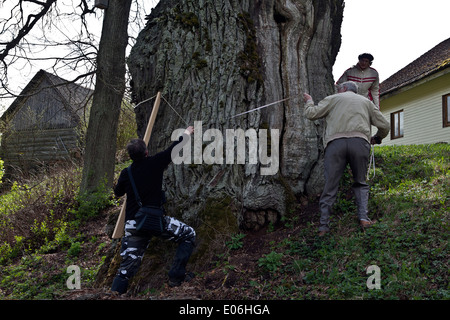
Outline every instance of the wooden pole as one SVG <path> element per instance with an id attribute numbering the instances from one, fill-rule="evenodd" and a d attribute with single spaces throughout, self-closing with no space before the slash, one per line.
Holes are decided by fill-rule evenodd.
<path id="1" fill-rule="evenodd" d="M 150 118 L 148 124 L 145 134 L 143 139 L 147 146 L 149 143 L 152 131 L 153 126 L 158 112 L 161 99 L 161 94 L 162 93 L 158 92 Z"/>
<path id="2" fill-rule="evenodd" d="M 162 93 L 158 92 L 154 105 L 143 139 L 147 146 L 148 145 L 151 135 L 154 123 L 158 112 L 161 99 L 161 94 Z M 125 218 L 126 200 L 126 196 L 120 212 L 112 237 L 114 239 L 118 239 L 122 237 L 124 233 Z"/>

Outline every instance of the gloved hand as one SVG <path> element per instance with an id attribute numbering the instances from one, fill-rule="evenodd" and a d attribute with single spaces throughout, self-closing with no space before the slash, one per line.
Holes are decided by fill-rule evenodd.
<path id="1" fill-rule="evenodd" d="M 380 144 L 382 143 L 382 139 L 381 138 L 377 136 L 373 136 L 371 139 L 370 143 L 373 145 L 376 144 Z"/>

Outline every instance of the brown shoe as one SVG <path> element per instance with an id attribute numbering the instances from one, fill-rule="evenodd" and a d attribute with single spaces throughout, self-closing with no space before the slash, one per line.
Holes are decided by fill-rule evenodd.
<path id="1" fill-rule="evenodd" d="M 369 220 L 370 221 L 364 220 L 360 220 L 360 225 L 363 229 L 366 228 L 373 226 L 376 222 L 377 221 L 373 221 Z"/>
<path id="2" fill-rule="evenodd" d="M 326 235 L 329 231 L 320 231 L 318 235 L 320 237 L 322 237 Z"/>

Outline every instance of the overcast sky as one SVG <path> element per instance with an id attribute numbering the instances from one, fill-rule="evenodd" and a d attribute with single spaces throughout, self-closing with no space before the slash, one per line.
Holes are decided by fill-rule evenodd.
<path id="1" fill-rule="evenodd" d="M 346 69 L 357 63 L 357 58 L 360 53 L 369 52 L 374 56 L 373 66 L 379 73 L 381 82 L 444 40 L 450 38 L 450 0 L 345 0 L 344 18 L 341 30 L 342 38 L 342 45 L 333 69 L 334 79 L 338 79 Z"/>
<path id="2" fill-rule="evenodd" d="M 441 42 L 450 37 L 450 0 L 345 0 L 344 18 L 341 31 L 342 37 L 342 44 L 333 69 L 333 74 L 336 81 L 346 69 L 357 63 L 357 58 L 360 53 L 369 52 L 375 57 L 372 67 L 378 70 L 381 82 Z M 22 89 L 40 68 L 36 66 L 36 70 L 22 69 L 22 74 L 17 73 L 17 88 Z M 151 7 L 156 4 L 157 0 L 146 0 L 146 14 L 150 13 Z M 0 102 L 0 107 L 11 104 L 12 99 L 5 99 Z M 0 13 L 5 14 L 6 5 L 4 3 Z"/>

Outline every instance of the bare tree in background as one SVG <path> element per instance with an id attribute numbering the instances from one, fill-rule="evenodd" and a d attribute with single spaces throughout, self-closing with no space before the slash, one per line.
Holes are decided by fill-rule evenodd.
<path id="1" fill-rule="evenodd" d="M 102 34 L 97 61 L 96 83 L 86 138 L 86 145 L 81 186 L 81 192 L 91 192 L 105 183 L 107 187 L 112 187 L 114 170 L 117 134 L 117 129 L 123 95 L 125 90 L 125 72 L 126 68 L 125 55 L 128 37 L 127 33 L 128 19 L 132 0 L 109 1 L 109 6 L 105 13 Z"/>
<path id="2" fill-rule="evenodd" d="M 1 86 L 0 97 L 5 98 L 18 96 L 17 88 L 10 81 L 9 72 L 11 68 L 30 70 L 37 65 L 46 65 L 51 72 L 64 78 L 72 71 L 76 72 L 71 81 L 91 88 L 96 68 L 96 60 L 98 44 L 98 40 L 93 29 L 88 27 L 87 19 L 89 14 L 94 14 L 94 9 L 89 9 L 86 0 L 80 0 L 78 6 L 67 5 L 68 1 L 54 0 L 41 1 L 31 0 L 24 0 L 8 1 L 3 0 L 0 4 L 2 12 L 0 20 L 0 82 Z M 73 29 L 69 32 L 68 26 Z"/>
<path id="3" fill-rule="evenodd" d="M 142 5 L 138 0 L 134 1 L 134 11 L 130 8 L 133 0 L 109 0 L 109 6 L 104 12 L 103 27 L 100 42 L 96 35 L 98 26 L 93 27 L 88 22 L 89 15 L 97 15 L 102 11 L 89 7 L 87 0 L 70 1 L 60 0 L 16 0 L 11 6 L 11 1 L 0 1 L 1 10 L 9 14 L 0 19 L 0 80 L 1 88 L 0 97 L 15 97 L 19 94 L 11 88 L 8 70 L 15 65 L 33 66 L 43 62 L 51 63 L 50 68 L 52 72 L 62 77 L 72 71 L 77 71 L 70 81 L 89 87 L 95 86 L 93 101 L 86 137 L 86 144 L 81 192 L 91 192 L 105 182 L 108 187 L 112 185 L 116 147 L 117 128 L 121 104 L 126 88 L 125 74 L 126 70 L 125 55 L 127 45 L 135 40 L 127 35 L 128 27 L 139 29 L 142 24 Z M 75 36 L 67 28 L 68 24 L 77 31 Z M 41 30 L 40 34 L 34 33 L 37 29 Z M 129 22 L 130 11 L 132 11 L 131 18 Z M 57 38 L 52 35 L 59 34 Z"/>

